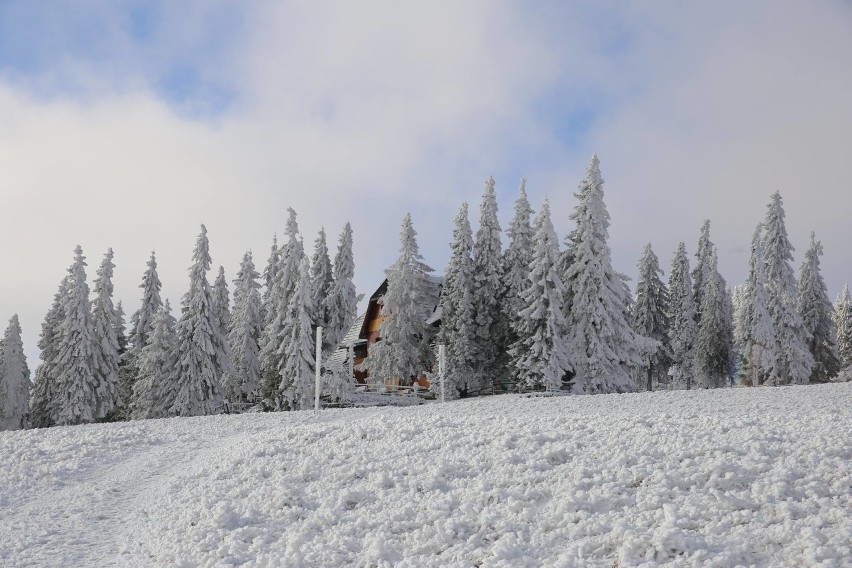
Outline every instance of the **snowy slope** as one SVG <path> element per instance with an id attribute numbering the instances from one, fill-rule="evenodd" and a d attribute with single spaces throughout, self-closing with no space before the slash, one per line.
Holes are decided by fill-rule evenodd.
<path id="1" fill-rule="evenodd" d="M 5 566 L 596 566 L 655 564 L 718 566 L 748 565 L 847 566 L 852 555 L 852 383 L 830 385 L 532 399 L 509 396 L 400 409 L 390 408 L 210 417 L 0 433 L 0 565 Z"/>

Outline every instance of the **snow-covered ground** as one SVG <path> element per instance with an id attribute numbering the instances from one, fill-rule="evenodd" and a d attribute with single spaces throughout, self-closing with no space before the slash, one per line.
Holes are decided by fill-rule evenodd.
<path id="1" fill-rule="evenodd" d="M 852 383 L 811 386 L 530 399 L 514 395 L 409 408 L 358 409 L 178 419 L 0 433 L 0 566 L 23 566 L 614 566 L 668 563 L 687 566 L 849 566 L 852 547 Z"/>

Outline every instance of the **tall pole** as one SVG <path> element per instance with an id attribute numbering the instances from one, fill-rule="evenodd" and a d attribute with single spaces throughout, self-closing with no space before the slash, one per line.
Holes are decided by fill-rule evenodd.
<path id="1" fill-rule="evenodd" d="M 440 343 L 439 348 L 439 371 L 440 389 L 441 403 L 445 403 L 445 392 L 444 388 L 445 378 L 445 345 Z"/>
<path id="2" fill-rule="evenodd" d="M 317 327 L 316 334 L 316 345 L 315 368 L 315 389 L 314 408 L 315 412 L 319 412 L 320 406 L 321 371 L 322 345 L 323 327 Z"/>

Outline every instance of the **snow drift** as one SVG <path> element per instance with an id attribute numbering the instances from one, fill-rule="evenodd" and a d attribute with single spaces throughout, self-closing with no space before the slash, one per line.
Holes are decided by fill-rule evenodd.
<path id="1" fill-rule="evenodd" d="M 584 566 L 660 564 L 716 566 L 757 565 L 838 566 L 852 555 L 852 384 L 544 398 L 500 397 L 400 409 L 388 408 L 168 419 L 0 433 L 0 565 L 9 566 Z"/>

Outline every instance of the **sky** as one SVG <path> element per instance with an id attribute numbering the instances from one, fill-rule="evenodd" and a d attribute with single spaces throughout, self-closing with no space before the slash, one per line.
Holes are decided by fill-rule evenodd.
<path id="1" fill-rule="evenodd" d="M 176 308 L 186 288 L 193 244 L 203 222 L 207 226 L 213 260 L 232 280 L 244 251 L 251 249 L 261 270 L 275 233 L 282 234 L 288 206 L 294 207 L 309 251 L 321 226 L 327 229 L 332 255 L 343 223 L 353 223 L 357 288 L 369 297 L 398 253 L 399 226 L 405 212 L 411 211 L 424 258 L 441 271 L 449 255 L 453 217 L 464 200 L 470 204 L 474 228 L 486 177 L 495 177 L 503 229 L 508 226 L 520 178 L 525 176 L 533 208 L 549 198 L 556 230 L 563 236 L 570 230 L 575 191 L 592 153 L 599 155 L 611 219 L 610 242 L 615 268 L 633 277 L 644 245 L 650 241 L 667 273 L 678 241 L 693 255 L 702 219 L 709 219 L 722 273 L 732 286 L 745 279 L 751 233 L 762 219 L 771 193 L 782 192 L 797 271 L 813 230 L 824 245 L 823 271 L 832 299 L 852 276 L 849 218 L 852 211 L 852 3 L 838 1 L 690 2 L 513 2 L 498 0 L 390 2 L 61 1 L 1 0 L 0 5 L 0 234 L 5 260 L 0 286 L 0 322 L 19 313 L 27 352 L 34 359 L 41 321 L 79 243 L 88 257 L 90 282 L 108 246 L 115 250 L 115 294 L 130 314 L 141 303 L 140 281 L 150 251 L 156 250 L 164 294 Z"/>

